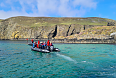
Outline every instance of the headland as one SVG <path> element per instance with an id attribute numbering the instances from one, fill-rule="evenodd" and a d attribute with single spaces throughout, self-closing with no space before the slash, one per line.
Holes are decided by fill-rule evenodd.
<path id="1" fill-rule="evenodd" d="M 38 39 L 42 40 L 46 40 L 49 39 L 54 43 L 108 43 L 108 44 L 112 43 L 116 43 L 116 35 L 111 35 L 111 34 L 116 32 L 116 21 L 111 19 L 95 17 L 82 18 L 72 17 L 37 17 L 29 17 L 19 16 L 17 17 L 13 17 L 3 20 L 1 18 L 0 23 L 0 40 L 20 40 L 33 39 L 38 40 Z"/>

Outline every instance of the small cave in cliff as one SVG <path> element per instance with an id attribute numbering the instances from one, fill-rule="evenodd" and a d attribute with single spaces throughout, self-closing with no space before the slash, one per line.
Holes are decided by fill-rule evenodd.
<path id="1" fill-rule="evenodd" d="M 16 32 L 14 35 L 14 39 L 19 39 L 19 35 L 17 34 L 20 32 Z"/>
<path id="2" fill-rule="evenodd" d="M 73 29 L 71 34 L 70 35 L 76 34 L 76 30 L 74 29 Z"/>
<path id="3" fill-rule="evenodd" d="M 66 36 L 68 36 L 68 35 L 71 25 L 70 25 L 67 32 Z"/>
<path id="4" fill-rule="evenodd" d="M 17 36 L 16 38 L 18 41 L 19 37 L 19 36 Z"/>
<path id="5" fill-rule="evenodd" d="M 57 27 L 56 25 L 55 30 L 52 30 L 48 35 L 48 40 L 50 38 L 54 38 L 57 34 Z"/>
<path id="6" fill-rule="evenodd" d="M 85 24 L 84 26 L 84 31 L 85 29 Z"/>
<path id="7" fill-rule="evenodd" d="M 57 27 L 56 25 L 55 30 L 52 37 L 54 38 L 57 34 Z"/>

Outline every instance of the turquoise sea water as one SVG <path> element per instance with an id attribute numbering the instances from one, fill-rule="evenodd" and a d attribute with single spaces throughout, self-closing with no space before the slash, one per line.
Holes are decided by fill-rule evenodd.
<path id="1" fill-rule="evenodd" d="M 26 42 L 27 41 L 0 41 L 0 78 L 41 78 L 99 78 L 116 78 L 116 44 L 55 44 L 53 45 L 61 50 L 61 52 L 43 53 L 32 51 L 31 50 L 31 46 L 28 46 Z"/>

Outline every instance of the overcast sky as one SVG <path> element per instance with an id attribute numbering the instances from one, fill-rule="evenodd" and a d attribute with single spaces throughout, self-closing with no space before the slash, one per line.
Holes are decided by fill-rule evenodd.
<path id="1" fill-rule="evenodd" d="M 39 17 L 99 17 L 112 19 L 116 20 L 116 0 L 0 0 L 0 19 L 5 19 L 11 17 L 18 16 L 22 16 Z"/>

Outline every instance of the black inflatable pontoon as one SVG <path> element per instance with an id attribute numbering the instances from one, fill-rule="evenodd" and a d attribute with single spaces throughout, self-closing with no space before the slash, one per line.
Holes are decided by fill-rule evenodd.
<path id="1" fill-rule="evenodd" d="M 46 49 L 42 49 L 36 48 L 31 47 L 31 50 L 39 52 L 47 53 L 51 52 L 50 51 Z"/>
<path id="2" fill-rule="evenodd" d="M 53 51 L 57 52 L 59 52 L 61 51 L 57 48 L 53 48 L 53 50 L 44 49 L 36 48 L 31 47 L 31 50 L 39 52 L 48 53 L 53 52 L 51 51 L 55 52 Z"/>
<path id="3" fill-rule="evenodd" d="M 28 43 L 28 45 L 32 46 L 34 44 L 32 43 Z"/>

